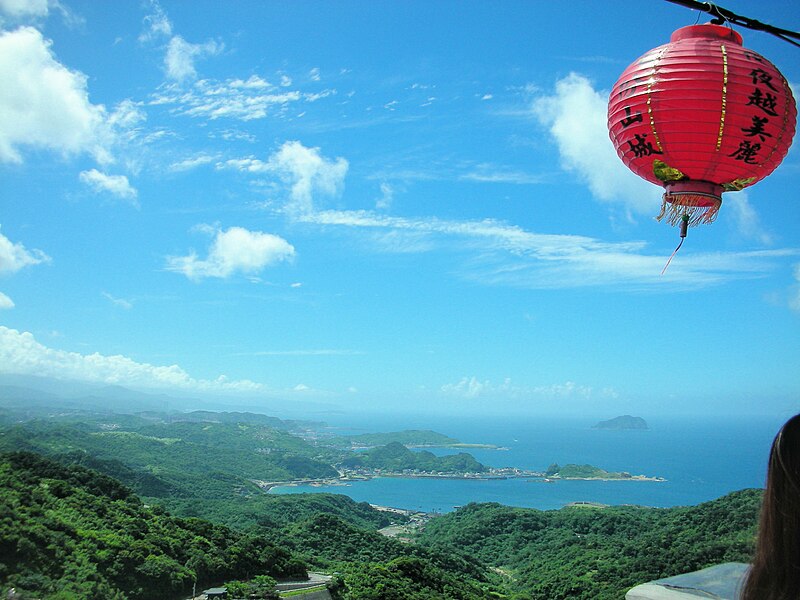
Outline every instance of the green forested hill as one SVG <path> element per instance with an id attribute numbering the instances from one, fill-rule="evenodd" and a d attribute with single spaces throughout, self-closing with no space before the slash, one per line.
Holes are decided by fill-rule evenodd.
<path id="1" fill-rule="evenodd" d="M 373 531 L 386 526 L 393 522 L 405 522 L 407 519 L 399 515 L 376 510 L 364 502 L 356 502 L 347 496 L 336 494 L 312 493 L 314 494 L 291 494 L 283 495 L 263 494 L 245 498 L 205 500 L 159 498 L 159 502 L 169 511 L 184 516 L 195 516 L 240 529 L 268 532 L 311 518 L 318 514 L 335 516 L 356 527 Z"/>
<path id="2" fill-rule="evenodd" d="M 19 422 L 18 415 L 10 414 L 0 432 L 0 451 L 35 450 L 61 464 L 27 453 L 14 452 L 0 458 L 0 585 L 38 591 L 33 598 L 166 598 L 190 584 L 194 577 L 209 584 L 300 570 L 301 563 L 337 572 L 332 591 L 337 600 L 401 600 L 510 598 L 618 600 L 632 585 L 730 560 L 749 561 L 760 498 L 758 490 L 742 491 L 696 507 L 653 509 L 632 507 L 570 508 L 554 511 L 514 508 L 495 504 L 469 505 L 453 513 L 433 518 L 411 546 L 380 536 L 375 530 L 404 518 L 334 494 L 265 495 L 250 479 L 286 479 L 335 475 L 332 465 L 339 463 L 393 471 L 480 472 L 485 468 L 467 454 L 438 457 L 429 452 L 413 452 L 398 442 L 357 453 L 317 445 L 253 419 L 235 423 L 236 415 L 216 420 L 205 413 L 187 421 L 172 422 L 157 415 L 112 415 Z M 122 481 L 94 473 L 91 468 Z"/>
<path id="3" fill-rule="evenodd" d="M 470 454 L 464 453 L 439 457 L 428 451 L 414 452 L 398 442 L 391 443 L 357 454 L 346 459 L 342 462 L 343 466 L 351 468 L 359 467 L 397 472 L 409 470 L 430 473 L 442 472 L 447 473 L 480 473 L 485 472 L 489 469 L 477 461 Z"/>
<path id="4" fill-rule="evenodd" d="M 751 558 L 761 495 L 759 490 L 744 490 L 698 506 L 663 509 L 635 507 L 583 508 L 566 508 L 556 511 L 542 511 L 509 507 L 496 504 L 473 504 L 431 521 L 420 536 L 420 543 L 441 549 L 456 548 L 513 574 L 516 588 L 534 599 L 548 600 L 573 599 L 598 600 L 618 600 L 634 585 L 662 577 L 688 572 L 726 561 L 748 562 Z"/>
<path id="5" fill-rule="evenodd" d="M 312 518 L 287 527 L 284 531 L 287 547 L 316 567 L 335 571 L 339 574 L 334 585 L 334 596 L 343 600 L 426 600 L 439 599 L 482 600 L 495 597 L 505 597 L 499 578 L 479 562 L 452 548 L 444 552 L 417 545 L 407 545 L 374 532 L 357 528 L 336 517 L 320 514 Z"/>
<path id="6" fill-rule="evenodd" d="M 303 478 L 337 477 L 338 473 L 330 464 L 339 455 L 330 455 L 331 450 L 319 449 L 289 433 L 266 426 L 249 424 L 192 422 L 162 423 L 136 422 L 136 426 L 120 427 L 117 422 L 73 424 L 54 421 L 33 421 L 6 428 L 0 436 L 0 451 L 27 450 L 50 455 L 62 455 L 78 461 L 83 453 L 95 469 L 117 469 L 111 473 L 136 489 L 138 493 L 149 496 L 220 498 L 258 492 L 251 479 L 278 481 Z"/>
<path id="7" fill-rule="evenodd" d="M 100 600 L 170 598 L 190 590 L 194 579 L 200 585 L 267 574 L 277 577 L 305 574 L 305 565 L 284 549 L 272 544 L 265 536 L 253 536 L 197 519 L 177 519 L 156 508 L 148 508 L 128 489 L 114 479 L 77 466 L 66 467 L 34 454 L 17 452 L 0 455 L 0 581 L 5 588 L 15 587 L 22 597 L 62 599 L 75 598 Z"/>
<path id="8" fill-rule="evenodd" d="M 339 573 L 333 585 L 334 596 L 340 600 L 393 599 L 418 600 L 443 599 L 482 600 L 497 594 L 488 569 L 456 552 L 443 553 L 403 544 L 324 512 L 334 506 L 345 515 L 350 507 L 365 513 L 369 507 L 323 495 L 313 506 L 287 499 L 281 505 L 291 511 L 282 525 L 264 523 L 247 533 L 198 519 L 172 517 L 159 507 L 148 508 L 127 488 L 114 479 L 78 466 L 64 466 L 35 454 L 19 452 L 0 455 L 0 595 L 15 587 L 20 599 L 66 600 L 71 599 L 113 600 L 187 597 L 195 580 L 201 586 L 265 575 L 303 577 L 307 564 L 333 569 Z"/>

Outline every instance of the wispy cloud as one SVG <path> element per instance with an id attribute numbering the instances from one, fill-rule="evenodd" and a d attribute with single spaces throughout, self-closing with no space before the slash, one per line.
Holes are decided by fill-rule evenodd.
<path id="1" fill-rule="evenodd" d="M 0 12 L 13 18 L 18 19 L 34 17 L 44 17 L 48 15 L 49 9 L 49 0 L 0 0 Z"/>
<path id="2" fill-rule="evenodd" d="M 163 9 L 157 1 L 151 0 L 150 4 L 151 12 L 143 18 L 144 29 L 139 37 L 139 42 L 148 42 L 162 38 L 170 37 L 172 34 L 172 24 Z"/>
<path id="3" fill-rule="evenodd" d="M 237 353 L 233 356 L 295 356 L 299 357 L 314 356 L 355 356 L 364 355 L 365 353 L 361 351 L 342 349 L 312 349 L 310 350 L 270 350 L 241 353 Z"/>
<path id="4" fill-rule="evenodd" d="M 6 310 L 11 309 L 15 307 L 15 305 L 11 298 L 4 293 L 0 292 L 0 310 Z"/>
<path id="5" fill-rule="evenodd" d="M 290 104 L 306 99 L 306 95 L 296 90 L 279 89 L 270 85 L 266 87 L 238 85 L 242 80 L 232 79 L 217 81 L 204 79 L 196 82 L 188 89 L 172 84 L 163 85 L 151 98 L 151 104 L 162 105 L 176 105 L 176 113 L 192 117 L 205 118 L 212 120 L 224 118 L 246 121 L 265 118 L 273 109 L 280 114 Z"/>
<path id="6" fill-rule="evenodd" d="M 51 258 L 42 251 L 37 249 L 31 250 L 26 249 L 22 243 L 14 243 L 0 232 L 0 275 L 5 274 L 12 274 L 28 266 L 50 262 Z"/>
<path id="7" fill-rule="evenodd" d="M 231 168 L 241 171 L 257 174 L 274 174 L 289 187 L 289 200 L 286 206 L 288 212 L 295 215 L 310 213 L 314 210 L 314 199 L 320 195 L 334 196 L 341 193 L 349 165 L 348 161 L 340 157 L 333 159 L 324 157 L 319 148 L 307 147 L 298 141 L 287 141 L 265 161 L 252 157 L 232 159 L 218 165 L 218 168 Z"/>
<path id="8" fill-rule="evenodd" d="M 106 192 L 121 199 L 126 200 L 135 206 L 138 206 L 137 197 L 137 190 L 131 186 L 127 177 L 123 175 L 109 175 L 101 172 L 96 169 L 81 172 L 79 176 L 80 180 L 91 188 L 94 192 L 99 193 Z"/>
<path id="9" fill-rule="evenodd" d="M 169 168 L 172 171 L 179 172 L 188 171 L 213 162 L 218 158 L 216 155 L 211 155 L 202 153 L 193 157 L 172 163 Z"/>
<path id="10" fill-rule="evenodd" d="M 795 263 L 793 273 L 794 283 L 790 288 L 788 306 L 794 311 L 800 313 L 800 263 Z"/>
<path id="11" fill-rule="evenodd" d="M 214 236 L 206 258 L 199 258 L 194 251 L 186 256 L 167 256 L 167 270 L 183 274 L 190 279 L 199 280 L 206 278 L 227 278 L 236 274 L 255 275 L 270 265 L 290 259 L 295 253 L 294 247 L 281 237 L 257 231 L 250 231 L 241 227 L 232 227 L 226 230 L 216 229 L 205 226 L 201 230 Z"/>
<path id="12" fill-rule="evenodd" d="M 473 255 L 461 267 L 461 276 L 484 284 L 540 289 L 623 286 L 633 290 L 662 289 L 691 289 L 697 286 L 713 285 L 736 279 L 762 277 L 776 268 L 777 259 L 800 255 L 799 249 L 781 249 L 735 253 L 689 254 L 681 256 L 680 262 L 673 264 L 664 276 L 660 275 L 665 258 L 662 254 L 646 254 L 647 243 L 643 241 L 607 242 L 586 236 L 533 233 L 514 225 L 490 219 L 479 221 L 457 221 L 428 218 L 413 219 L 383 215 L 368 211 L 322 211 L 301 215 L 300 221 L 317 225 L 414 233 L 419 251 L 426 251 L 438 246 L 442 235 L 463 241 Z M 427 239 L 427 246 L 420 243 Z"/>
<path id="13" fill-rule="evenodd" d="M 176 36 L 172 37 L 167 47 L 164 62 L 165 72 L 170 79 L 180 82 L 196 78 L 197 74 L 195 67 L 195 61 L 203 57 L 213 56 L 222 52 L 224 45 L 215 41 L 211 40 L 201 44 L 190 43 L 177 34 Z"/>
<path id="14" fill-rule="evenodd" d="M 623 286 L 629 290 L 686 290 L 701 286 L 715 285 L 736 279 L 762 277 L 775 268 L 779 258 L 798 255 L 797 249 L 721 254 L 685 254 L 662 276 L 665 255 L 648 253 L 646 241 L 608 242 L 587 236 L 536 233 L 499 220 L 461 221 L 432 217 L 410 218 L 390 215 L 368 210 L 320 210 L 315 200 L 321 195 L 340 194 L 349 165 L 343 157 L 332 160 L 324 157 L 319 148 L 309 148 L 296 141 L 285 143 L 266 160 L 249 157 L 218 163 L 217 168 L 229 168 L 252 174 L 278 174 L 288 191 L 287 216 L 299 222 L 325 227 L 340 227 L 363 232 L 360 239 L 385 252 L 428 252 L 439 247 L 457 245 L 467 253 L 458 272 L 461 277 L 484 284 L 540 289 Z M 526 174 L 500 170 L 490 165 L 481 165 L 471 172 L 488 180 L 533 183 L 538 179 Z M 381 187 L 385 198 L 393 194 L 393 188 Z M 585 82 L 577 81 L 576 85 L 585 91 Z"/>
<path id="15" fill-rule="evenodd" d="M 121 298 L 117 298 L 109 293 L 104 291 L 101 295 L 108 300 L 114 305 L 124 309 L 129 310 L 133 308 L 133 304 L 131 301 Z"/>
<path id="16" fill-rule="evenodd" d="M 440 390 L 443 394 L 468 400 L 481 398 L 494 397 L 544 399 L 563 399 L 578 398 L 582 399 L 601 398 L 616 398 L 618 395 L 616 391 L 610 388 L 596 389 L 591 386 L 581 385 L 570 381 L 543 386 L 525 386 L 514 384 L 509 377 L 499 383 L 495 383 L 472 376 L 463 378 L 457 382 L 442 385 Z"/>
<path id="17" fill-rule="evenodd" d="M 393 186 L 386 182 L 382 182 L 380 185 L 381 196 L 376 200 L 376 209 L 383 210 L 390 208 L 394 197 L 395 190 Z"/>
<path id="18" fill-rule="evenodd" d="M 726 210 L 733 218 L 736 222 L 738 230 L 745 238 L 754 240 L 764 245 L 771 245 L 773 242 L 773 237 L 762 227 L 759 217 L 757 213 L 750 203 L 747 192 L 743 191 L 739 192 L 726 194 L 724 203 Z"/>
<path id="19" fill-rule="evenodd" d="M 190 43 L 180 35 L 174 33 L 173 25 L 159 3 L 155 0 L 151 0 L 150 5 L 151 12 L 143 19 L 144 29 L 138 38 L 141 43 L 157 43 L 167 39 L 164 57 L 164 71 L 168 78 L 179 83 L 195 79 L 197 75 L 195 64 L 197 60 L 219 54 L 224 50 L 224 44 L 214 40 L 209 40 L 203 43 Z"/>
<path id="20" fill-rule="evenodd" d="M 460 179 L 472 181 L 492 183 L 507 183 L 525 185 L 530 185 L 542 183 L 545 179 L 541 175 L 511 170 L 493 165 L 483 163 L 479 165 L 473 170 L 460 176 Z"/>

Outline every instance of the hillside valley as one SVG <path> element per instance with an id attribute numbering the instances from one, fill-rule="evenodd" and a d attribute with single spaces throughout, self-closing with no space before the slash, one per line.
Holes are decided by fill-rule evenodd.
<path id="1" fill-rule="evenodd" d="M 1 594 L 13 587 L 32 598 L 59 598 L 61 592 L 89 598 L 178 598 L 196 585 L 251 581 L 257 576 L 279 579 L 311 570 L 336 573 L 328 585 L 336 600 L 368 600 L 378 587 L 394 598 L 422 599 L 615 599 L 636 583 L 730 560 L 749 560 L 761 492 L 747 490 L 695 507 L 669 509 L 568 507 L 553 511 L 507 507 L 499 504 L 470 504 L 446 515 L 418 518 L 407 512 L 382 510 L 337 494 L 266 495 L 258 484 L 266 477 L 284 481 L 337 479 L 346 471 L 487 476 L 492 470 L 462 451 L 438 457 L 424 448 L 436 445 L 457 450 L 461 441 L 434 432 L 406 431 L 353 440 L 335 437 L 316 423 L 280 420 L 258 414 L 201 412 L 120 414 L 66 409 L 19 410 L 7 407 L 0 412 L 0 472 L 3 478 L 3 547 L 0 560 Z M 566 465 L 559 470 L 585 476 L 590 465 Z M 380 534 L 378 530 L 404 530 L 397 540 Z M 408 449 L 402 442 L 424 447 Z"/>

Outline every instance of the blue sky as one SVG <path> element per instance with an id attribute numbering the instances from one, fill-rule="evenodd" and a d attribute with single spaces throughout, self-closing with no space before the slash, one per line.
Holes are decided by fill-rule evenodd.
<path id="1" fill-rule="evenodd" d="M 773 175 L 744 192 L 726 195 L 719 221 L 693 230 L 665 276 L 660 271 L 679 239 L 676 230 L 655 220 L 662 191 L 628 172 L 616 156 L 604 126 L 607 94 L 627 65 L 699 15 L 663 0 L 548 2 L 125 2 L 0 0 L 0 373 L 69 379 L 294 410 L 303 407 L 367 411 L 524 414 L 790 413 L 800 409 L 800 155 L 795 147 Z M 800 50 L 765 34 L 741 30 L 746 46 L 774 61 L 796 91 L 800 86 Z M 725 8 L 787 29 L 800 30 L 800 8 L 793 0 L 757 4 L 728 0 Z"/>

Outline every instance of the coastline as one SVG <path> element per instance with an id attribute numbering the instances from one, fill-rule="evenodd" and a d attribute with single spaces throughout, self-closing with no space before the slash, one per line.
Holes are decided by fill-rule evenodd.
<path id="1" fill-rule="evenodd" d="M 251 480 L 266 493 L 271 493 L 274 488 L 297 487 L 305 485 L 316 487 L 339 487 L 350 486 L 353 482 L 368 481 L 377 478 L 416 479 L 464 480 L 479 481 L 496 481 L 512 479 L 526 479 L 530 482 L 543 483 L 556 483 L 560 481 L 594 481 L 605 482 L 628 481 L 662 483 L 668 480 L 664 478 L 639 475 L 624 477 L 574 477 L 546 476 L 540 472 L 516 470 L 509 472 L 504 471 L 485 473 L 415 473 L 393 472 L 361 472 L 336 478 L 291 480 L 285 481 L 271 481 Z"/>

